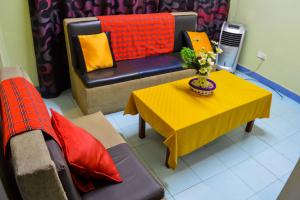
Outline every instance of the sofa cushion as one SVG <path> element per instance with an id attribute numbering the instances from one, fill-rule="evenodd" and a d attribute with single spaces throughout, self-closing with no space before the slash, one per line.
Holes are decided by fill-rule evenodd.
<path id="1" fill-rule="evenodd" d="M 114 56 L 111 50 L 110 37 L 110 32 L 105 32 L 107 33 L 102 33 L 86 35 L 82 35 L 74 36 L 72 37 L 77 56 L 78 64 L 77 68 L 81 70 L 82 73 L 90 72 L 99 69 L 107 68 L 111 67 L 116 66 L 115 59 L 114 61 Z"/>
<path id="2" fill-rule="evenodd" d="M 187 46 L 195 51 L 197 56 L 198 54 L 204 50 L 208 52 L 212 52 L 213 50 L 209 39 L 206 33 L 204 32 L 195 32 L 185 31 L 184 34 L 187 44 Z"/>
<path id="3" fill-rule="evenodd" d="M 121 61 L 117 62 L 117 68 L 109 68 L 95 71 L 88 73 L 78 73 L 85 85 L 90 88 L 100 86 L 122 82 L 134 79 L 137 79 L 155 75 L 177 71 L 182 70 L 181 59 L 179 53 L 169 54 L 147 57 L 138 59 Z"/>
<path id="4" fill-rule="evenodd" d="M 114 184 L 104 185 L 100 183 L 96 186 L 96 189 L 90 192 L 83 194 L 82 198 L 86 200 L 102 199 L 109 200 L 120 200 L 118 199 L 127 200 L 159 200 L 163 198 L 164 194 L 164 190 L 160 184 L 155 180 L 137 159 L 130 149 L 128 144 L 121 144 L 114 147 L 108 149 L 108 151 L 112 157 L 120 173 L 123 178 L 123 182 L 119 184 Z"/>
<path id="5" fill-rule="evenodd" d="M 94 180 L 104 180 L 108 182 L 113 182 L 117 183 L 122 182 L 122 178 L 121 178 L 111 157 L 100 141 L 95 138 L 85 130 L 77 126 L 53 110 L 51 108 L 52 118 L 52 124 L 62 144 L 64 154 L 73 173 L 74 171 L 73 178 L 74 182 L 77 187 L 83 192 L 89 191 L 93 188 L 92 184 L 88 185 L 84 184 L 80 184 L 79 179 L 74 175 L 78 175 L 81 177 L 91 181 Z"/>
<path id="6" fill-rule="evenodd" d="M 60 180 L 66 193 L 68 200 L 79 200 L 82 198 L 81 197 L 74 184 L 72 180 L 71 173 L 69 168 L 64 157 L 63 153 L 58 145 L 54 140 L 50 139 L 46 141 L 46 142 L 51 158 L 53 161 L 56 167 L 57 172 Z"/>

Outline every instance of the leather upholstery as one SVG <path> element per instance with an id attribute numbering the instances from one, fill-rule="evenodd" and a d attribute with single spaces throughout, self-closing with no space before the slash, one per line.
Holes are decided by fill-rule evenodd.
<path id="1" fill-rule="evenodd" d="M 101 32 L 101 28 L 100 21 L 96 20 L 92 20 L 90 21 L 76 22 L 68 24 L 67 30 L 70 47 L 70 51 L 72 63 L 78 74 L 85 85 L 85 86 L 89 88 L 106 85 L 149 76 L 172 72 L 176 71 L 181 70 L 180 58 L 171 54 L 166 55 L 154 56 L 133 60 L 129 60 L 116 62 L 117 68 L 104 69 L 88 73 L 86 73 L 79 69 L 78 64 L 76 53 L 73 42 L 72 37 L 83 34 L 95 34 Z M 179 52 L 182 47 L 186 46 L 185 41 L 183 34 L 184 31 L 195 31 L 196 27 L 197 16 L 193 14 L 191 15 L 174 15 L 175 19 L 174 52 Z"/>
<path id="2" fill-rule="evenodd" d="M 181 61 L 179 57 L 179 53 L 175 54 L 169 54 L 149 57 L 138 59 L 121 61 L 117 62 L 117 67 L 98 70 L 92 72 L 81 74 L 78 72 L 82 80 L 88 88 L 106 85 L 130 80 L 135 79 L 161 74 L 171 72 L 182 70 Z"/>
<path id="3" fill-rule="evenodd" d="M 179 52 L 183 46 L 186 46 L 186 44 L 184 36 L 184 31 L 196 31 L 196 26 L 197 16 L 193 15 L 181 15 L 179 16 L 175 16 L 175 29 L 174 48 L 174 52 Z"/>
<path id="4" fill-rule="evenodd" d="M 65 192 L 68 199 L 69 200 L 80 200 L 82 199 L 79 193 L 72 180 L 72 176 L 66 160 L 65 159 L 64 155 L 58 144 L 52 139 L 48 139 L 47 141 L 46 139 L 46 144 L 49 151 L 50 156 L 56 167 L 57 172 Z"/>
<path id="5" fill-rule="evenodd" d="M 108 151 L 112 157 L 123 179 L 123 183 L 113 184 L 107 184 L 99 183 L 95 190 L 87 193 L 83 194 L 82 199 L 87 200 L 103 199 L 108 200 L 161 200 L 164 196 L 164 190 L 160 184 L 153 178 L 136 158 L 132 152 L 127 144 L 121 144 L 108 149 Z"/>

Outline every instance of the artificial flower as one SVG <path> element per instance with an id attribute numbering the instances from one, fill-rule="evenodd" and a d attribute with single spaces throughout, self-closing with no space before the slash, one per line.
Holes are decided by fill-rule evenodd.
<path id="1" fill-rule="evenodd" d="M 216 54 L 213 52 L 211 51 L 207 53 L 209 54 L 209 55 L 212 59 L 216 59 Z"/>
<path id="2" fill-rule="evenodd" d="M 204 58 L 203 58 L 199 60 L 200 65 L 205 65 L 207 62 L 208 61 Z"/>
<path id="3" fill-rule="evenodd" d="M 195 69 L 197 74 L 201 75 L 198 79 L 198 84 L 206 87 L 210 83 L 207 81 L 207 77 L 211 71 L 213 66 L 215 65 L 216 56 L 224 51 L 218 47 L 218 43 L 214 41 L 212 41 L 213 46 L 213 50 L 211 51 L 207 51 L 206 49 L 202 48 L 199 52 L 195 52 L 195 51 L 189 48 L 184 47 L 181 51 L 180 53 L 182 58 L 184 62 L 183 67 L 186 68 L 190 68 Z"/>
<path id="4" fill-rule="evenodd" d="M 209 59 L 208 57 L 207 62 L 210 66 L 214 65 L 214 63 L 210 57 Z"/>
<path id="5" fill-rule="evenodd" d="M 207 69 L 204 67 L 202 68 L 198 71 L 202 74 L 206 74 L 207 73 Z"/>
<path id="6" fill-rule="evenodd" d="M 216 48 L 216 52 L 219 54 L 223 53 L 223 50 L 221 48 L 217 47 Z"/>
<path id="7" fill-rule="evenodd" d="M 218 42 L 217 42 L 213 40 L 212 39 L 211 43 L 217 46 L 218 44 Z"/>
<path id="8" fill-rule="evenodd" d="M 202 51 L 199 53 L 199 55 L 202 59 L 206 59 L 208 56 L 206 52 Z"/>

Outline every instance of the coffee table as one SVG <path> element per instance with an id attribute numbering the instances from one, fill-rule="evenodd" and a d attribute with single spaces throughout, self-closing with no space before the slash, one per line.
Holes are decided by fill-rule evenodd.
<path id="1" fill-rule="evenodd" d="M 177 164 L 178 157 L 188 154 L 221 136 L 233 129 L 247 123 L 246 132 L 251 132 L 255 118 L 265 118 L 269 117 L 272 98 L 272 93 L 226 71 L 212 72 L 210 78 L 216 83 L 217 87 L 212 96 L 201 96 L 190 90 L 188 83 L 191 78 L 184 79 L 139 90 L 133 91 L 125 109 L 124 114 L 139 114 L 139 134 L 140 138 L 145 138 L 145 122 L 151 125 L 154 130 L 165 138 L 164 143 L 167 147 L 166 166 L 175 169 Z"/>

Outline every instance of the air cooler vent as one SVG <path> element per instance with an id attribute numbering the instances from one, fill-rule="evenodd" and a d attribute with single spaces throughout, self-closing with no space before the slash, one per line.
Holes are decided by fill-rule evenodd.
<path id="1" fill-rule="evenodd" d="M 243 35 L 241 34 L 237 34 L 224 31 L 222 34 L 221 39 L 221 44 L 224 45 L 236 47 L 239 47 L 241 40 Z"/>

